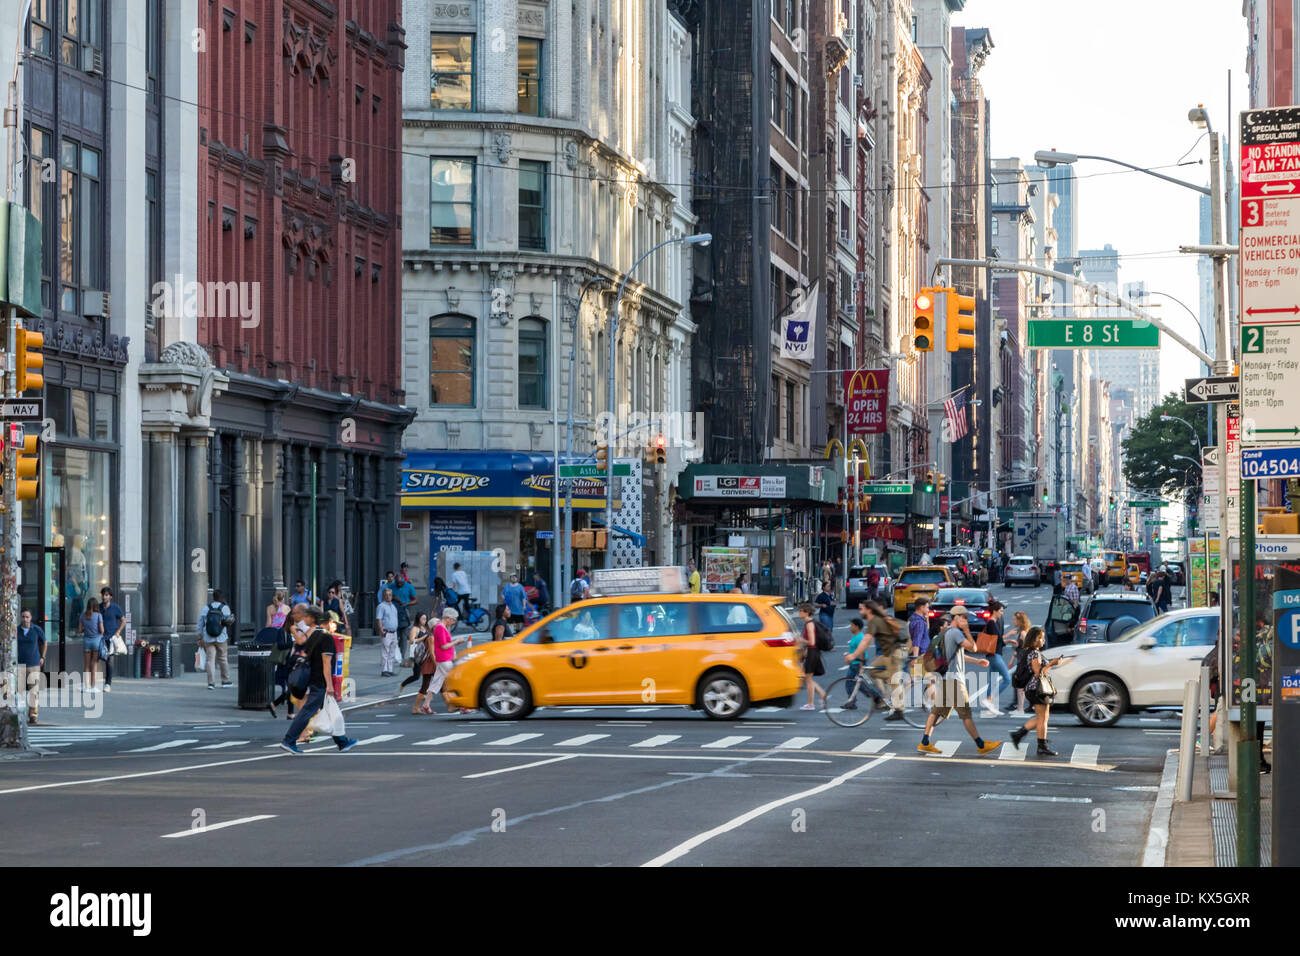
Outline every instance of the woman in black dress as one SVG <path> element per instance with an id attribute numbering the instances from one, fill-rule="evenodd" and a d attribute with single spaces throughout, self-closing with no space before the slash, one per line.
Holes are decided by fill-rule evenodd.
<path id="1" fill-rule="evenodd" d="M 803 620 L 801 639 L 803 654 L 803 670 L 808 697 L 808 702 L 800 710 L 816 710 L 813 702 L 815 693 L 825 702 L 826 694 L 814 678 L 824 675 L 825 671 L 821 658 L 821 653 L 816 644 L 816 625 L 814 621 L 816 610 L 812 604 L 806 603 L 799 607 L 799 613 Z"/>
<path id="2" fill-rule="evenodd" d="M 1044 692 L 1044 679 L 1048 678 L 1051 668 L 1070 659 L 1063 657 L 1045 659 L 1042 654 L 1045 638 L 1043 628 L 1035 626 L 1030 628 L 1022 646 L 1022 667 L 1027 666 L 1032 674 L 1025 688 L 1026 698 L 1034 708 L 1035 716 L 1010 734 L 1013 744 L 1018 750 L 1021 741 L 1032 729 L 1037 731 L 1037 756 L 1056 756 L 1057 752 L 1051 749 L 1046 736 L 1049 715 L 1054 692 L 1048 694 Z"/>

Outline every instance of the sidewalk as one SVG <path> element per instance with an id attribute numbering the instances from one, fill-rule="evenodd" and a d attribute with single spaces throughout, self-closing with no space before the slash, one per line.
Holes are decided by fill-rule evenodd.
<path id="1" fill-rule="evenodd" d="M 1237 863 L 1237 796 L 1227 791 L 1228 759 L 1226 754 L 1204 757 L 1197 753 L 1193 766 L 1193 794 L 1191 803 L 1174 803 L 1169 821 L 1165 867 L 1235 867 Z M 1260 861 L 1262 866 L 1271 866 L 1272 774 L 1260 774 Z M 1168 760 L 1176 770 L 1178 751 L 1170 750 Z"/>
<path id="2" fill-rule="evenodd" d="M 111 692 L 88 696 L 77 693 L 65 693 L 59 701 L 56 690 L 43 697 L 39 713 L 40 725 L 73 727 L 100 724 L 124 726 L 145 726 L 181 723 L 212 723 L 268 720 L 266 709 L 242 709 L 238 707 L 238 651 L 232 647 L 229 657 L 229 675 L 236 686 L 221 688 L 219 672 L 217 688 L 208 691 L 206 674 L 202 672 L 182 672 L 175 678 L 128 678 L 115 675 Z M 399 682 L 410 674 L 410 668 L 398 668 L 396 678 L 379 677 L 381 655 L 378 643 L 366 643 L 353 644 L 348 675 L 355 683 L 355 699 L 344 699 L 344 710 L 370 705 L 395 698 Z M 413 683 L 402 694 L 413 694 L 419 687 Z M 285 710 L 282 706 L 278 710 L 283 717 Z"/>

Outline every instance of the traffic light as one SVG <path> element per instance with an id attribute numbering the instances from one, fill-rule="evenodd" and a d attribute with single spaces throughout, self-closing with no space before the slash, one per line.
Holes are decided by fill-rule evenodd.
<path id="1" fill-rule="evenodd" d="M 656 445 L 654 439 L 647 439 L 643 452 L 643 460 L 647 465 L 655 463 Z"/>
<path id="2" fill-rule="evenodd" d="M 1109 496 L 1109 510 L 1114 511 L 1116 510 L 1116 501 L 1114 495 Z"/>
<path id="3" fill-rule="evenodd" d="M 18 392 L 22 393 L 30 389 L 43 389 L 43 376 L 40 371 L 31 371 L 43 369 L 44 359 L 41 350 L 44 339 L 42 333 L 19 329 L 16 333 L 16 349 L 15 368 Z"/>
<path id="4" fill-rule="evenodd" d="M 37 452 L 38 436 L 34 434 L 23 437 L 22 443 L 15 442 L 16 461 L 15 474 L 17 500 L 32 500 L 37 497 L 38 486 L 39 461 Z"/>
<path id="5" fill-rule="evenodd" d="M 932 288 L 926 288 L 919 290 L 914 301 L 914 331 L 913 342 L 915 350 L 919 352 L 925 352 L 932 351 L 934 347 L 934 335 L 935 329 L 934 316 L 935 302 Z"/>
<path id="6" fill-rule="evenodd" d="M 936 485 L 936 476 L 935 471 L 929 469 L 926 473 L 923 489 L 926 493 L 930 493 L 934 492 Z"/>
<path id="7" fill-rule="evenodd" d="M 955 352 L 962 349 L 974 350 L 976 321 L 975 313 L 976 301 L 974 297 L 961 294 L 950 290 L 947 294 L 947 304 L 945 325 L 946 339 L 946 348 L 948 352 Z"/>
<path id="8" fill-rule="evenodd" d="M 936 491 L 941 494 L 945 492 L 947 480 L 945 475 L 938 473 L 936 481 Z"/>
<path id="9" fill-rule="evenodd" d="M 1045 485 L 1041 498 L 1042 502 L 1045 504 L 1049 501 L 1049 494 L 1047 489 Z"/>
<path id="10" fill-rule="evenodd" d="M 657 465 L 662 465 L 666 464 L 666 439 L 664 435 L 660 434 L 653 441 L 653 462 Z"/>
<path id="11" fill-rule="evenodd" d="M 596 446 L 595 455 L 595 465 L 598 470 L 604 472 L 608 471 L 608 445 L 604 442 L 598 442 Z"/>

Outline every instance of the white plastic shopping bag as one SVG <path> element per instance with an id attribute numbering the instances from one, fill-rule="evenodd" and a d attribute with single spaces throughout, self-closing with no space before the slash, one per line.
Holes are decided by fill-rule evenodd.
<path id="1" fill-rule="evenodd" d="M 312 718 L 309 724 L 309 729 L 315 733 L 332 736 L 340 737 L 345 735 L 345 722 L 343 712 L 332 695 L 327 692 L 322 709 Z"/>
<path id="2" fill-rule="evenodd" d="M 200 645 L 196 650 L 195 657 L 195 671 L 202 672 L 206 671 L 206 653 L 204 648 Z"/>

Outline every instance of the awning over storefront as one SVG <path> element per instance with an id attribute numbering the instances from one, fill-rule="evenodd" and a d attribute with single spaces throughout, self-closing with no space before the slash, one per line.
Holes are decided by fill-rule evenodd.
<path id="1" fill-rule="evenodd" d="M 554 456 L 524 452 L 439 450 L 435 451 L 408 451 L 402 466 L 402 509 L 505 509 L 544 508 L 550 506 L 554 464 Z M 603 478 L 578 478 L 573 480 L 574 509 L 596 510 L 605 508 L 605 482 Z M 561 483 L 562 504 L 566 487 Z M 584 461 L 576 457 L 570 461 L 576 464 Z"/>
<path id="2" fill-rule="evenodd" d="M 752 504 L 756 506 L 767 501 L 837 502 L 840 476 L 832 465 L 726 465 L 695 463 L 686 466 L 677 480 L 679 498 L 713 502 L 725 500 L 739 505 Z"/>

